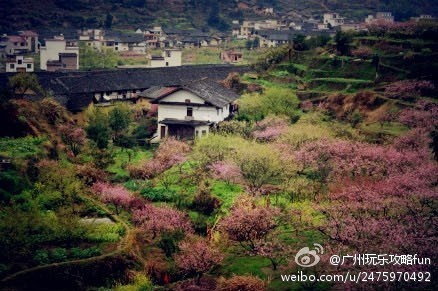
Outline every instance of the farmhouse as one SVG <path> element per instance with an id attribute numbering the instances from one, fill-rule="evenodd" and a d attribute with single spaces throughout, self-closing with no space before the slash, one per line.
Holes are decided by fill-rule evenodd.
<path id="1" fill-rule="evenodd" d="M 158 105 L 158 131 L 153 142 L 156 142 L 168 136 L 174 136 L 181 139 L 192 139 L 199 136 L 207 135 L 211 127 L 229 117 L 236 109 L 234 102 L 238 97 L 236 93 L 226 88 L 217 82 L 206 78 L 199 80 L 180 86 L 151 88 L 145 95 L 150 98 L 154 98 L 151 103 Z"/>

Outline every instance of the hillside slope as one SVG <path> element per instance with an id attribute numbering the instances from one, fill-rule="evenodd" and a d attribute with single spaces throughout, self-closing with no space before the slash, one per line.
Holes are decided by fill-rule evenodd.
<path id="1" fill-rule="evenodd" d="M 242 18 L 244 14 L 242 9 L 238 8 L 239 1 L 235 0 L 216 1 L 210 0 L 195 1 L 191 0 L 75 0 L 68 1 L 54 0 L 33 1 L 29 0 L 0 0 L 0 32 L 12 32 L 18 29 L 70 28 L 93 27 L 112 27 L 122 29 L 132 29 L 137 27 L 158 24 L 165 26 L 187 28 L 193 27 L 200 28 L 216 27 L 222 29 L 226 29 L 227 25 L 214 25 L 209 19 L 219 19 L 219 23 L 230 23 L 231 19 Z M 398 20 L 422 13 L 433 14 L 438 14 L 438 6 L 436 1 L 430 0 L 411 1 L 407 0 L 353 0 L 349 1 L 343 0 L 306 1 L 302 0 L 251 0 L 246 2 L 263 6 L 274 6 L 277 13 L 286 13 L 292 11 L 306 15 L 319 16 L 326 11 L 336 11 L 348 17 L 361 18 L 368 14 L 380 10 L 392 11 Z M 112 16 L 107 19 L 108 14 Z"/>

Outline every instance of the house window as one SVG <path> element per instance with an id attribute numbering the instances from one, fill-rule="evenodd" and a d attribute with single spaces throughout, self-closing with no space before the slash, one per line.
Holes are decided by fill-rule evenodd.
<path id="1" fill-rule="evenodd" d="M 193 108 L 191 107 L 187 107 L 187 116 L 193 116 Z"/>
<path id="2" fill-rule="evenodd" d="M 189 99 L 185 99 L 185 103 L 191 103 L 191 100 Z"/>
<path id="3" fill-rule="evenodd" d="M 202 136 L 204 136 L 208 133 L 207 132 L 206 130 L 202 130 Z"/>
<path id="4" fill-rule="evenodd" d="M 15 64 L 10 64 L 10 69 L 14 69 L 15 68 Z"/>
<path id="5" fill-rule="evenodd" d="M 32 68 L 32 64 L 27 64 L 27 68 L 30 69 Z"/>
<path id="6" fill-rule="evenodd" d="M 169 51 L 166 52 L 167 57 L 171 57 L 171 52 Z"/>
<path id="7" fill-rule="evenodd" d="M 170 66 L 169 65 L 169 62 L 166 62 L 166 67 Z"/>
<path id="8" fill-rule="evenodd" d="M 18 64 L 22 64 L 23 61 L 20 59 L 18 60 Z"/>
<path id="9" fill-rule="evenodd" d="M 118 49 L 118 47 L 115 47 L 116 52 Z"/>
<path id="10" fill-rule="evenodd" d="M 62 64 L 63 68 L 66 68 L 68 66 L 64 63 Z"/>

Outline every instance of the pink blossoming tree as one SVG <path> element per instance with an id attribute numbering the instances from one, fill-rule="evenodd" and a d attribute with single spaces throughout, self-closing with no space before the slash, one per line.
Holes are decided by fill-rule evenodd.
<path id="1" fill-rule="evenodd" d="M 187 274 L 196 276 L 196 282 L 199 283 L 202 275 L 210 270 L 222 262 L 223 256 L 217 248 L 213 246 L 209 243 L 203 238 L 195 236 L 189 236 L 179 243 L 179 252 L 175 256 L 175 262 L 177 266 Z"/>

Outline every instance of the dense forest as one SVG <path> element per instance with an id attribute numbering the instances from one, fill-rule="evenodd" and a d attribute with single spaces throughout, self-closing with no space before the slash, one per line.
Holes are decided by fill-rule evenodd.
<path id="1" fill-rule="evenodd" d="M 328 290 L 367 288 L 375 290 L 434 290 L 436 274 L 436 265 L 387 265 L 379 269 L 375 266 L 347 264 L 339 267 L 330 265 L 330 255 L 363 254 L 414 255 L 437 262 L 437 228 L 438 117 L 437 92 L 437 24 L 412 22 L 374 26 L 364 33 L 338 33 L 333 37 L 295 38 L 292 45 L 270 49 L 255 62 L 250 73 L 229 75 L 222 83 L 240 93 L 238 114 L 231 119 L 220 123 L 212 134 L 190 141 L 169 138 L 157 146 L 144 143 L 156 130 L 156 110 L 147 102 L 120 102 L 104 107 L 91 105 L 81 113 L 70 113 L 39 85 L 36 75 L 20 74 L 10 77 L 8 87 L 2 90 L 0 109 L 3 136 L 0 140 L 0 285 L 8 290 Z M 405 272 L 410 278 L 385 282 L 370 280 L 361 283 L 319 282 L 284 282 L 280 275 L 302 272 L 310 275 L 373 271 Z M 316 244 L 326 251 L 316 266 L 306 269 L 296 257 L 298 251 Z M 22 97 L 30 90 L 45 98 L 35 102 Z"/>

